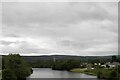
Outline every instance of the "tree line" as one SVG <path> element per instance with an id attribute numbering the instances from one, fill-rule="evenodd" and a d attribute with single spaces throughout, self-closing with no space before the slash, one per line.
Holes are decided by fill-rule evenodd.
<path id="1" fill-rule="evenodd" d="M 80 67 L 80 61 L 79 60 L 69 59 L 67 60 L 59 60 L 61 61 L 57 60 L 59 61 L 54 61 L 52 66 L 50 67 L 54 70 L 67 70 L 68 71 L 74 68 L 76 68 Z"/>
<path id="2" fill-rule="evenodd" d="M 79 60 L 71 59 L 65 59 L 63 60 L 55 60 L 57 61 L 49 60 L 41 60 L 34 62 L 30 62 L 31 66 L 34 68 L 50 68 L 54 70 L 67 70 L 68 71 L 73 68 L 77 68 L 80 67 L 80 61 Z"/>

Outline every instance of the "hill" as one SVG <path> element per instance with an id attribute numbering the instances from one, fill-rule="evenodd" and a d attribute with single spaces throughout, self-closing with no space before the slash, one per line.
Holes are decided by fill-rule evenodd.
<path id="1" fill-rule="evenodd" d="M 102 62 L 106 62 L 111 61 L 112 56 L 75 56 L 61 55 L 46 55 L 48 56 L 44 55 L 46 56 L 42 55 L 44 56 L 22 56 L 22 59 L 23 57 L 26 61 L 30 62 L 34 62 L 44 60 L 42 61 L 46 60 L 44 61 L 50 60 L 54 60 L 52 59 L 59 60 L 64 60 L 69 59 L 80 60 L 82 62 L 98 62 L 96 61 L 100 62 L 98 61 Z"/>

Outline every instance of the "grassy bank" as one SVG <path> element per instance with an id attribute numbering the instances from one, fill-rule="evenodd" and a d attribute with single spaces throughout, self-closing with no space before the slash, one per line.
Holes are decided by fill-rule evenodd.
<path id="1" fill-rule="evenodd" d="M 84 69 L 79 68 L 75 68 L 69 71 L 73 72 L 82 73 L 91 75 L 95 75 L 96 77 L 97 73 L 95 70 L 88 70 L 84 68 Z"/>
<path id="2" fill-rule="evenodd" d="M 91 75 L 98 76 L 98 74 L 100 74 L 100 78 L 104 78 L 104 79 L 109 77 L 110 73 L 112 70 L 110 69 L 103 69 L 105 68 L 97 69 L 97 68 L 92 70 L 88 70 L 84 68 L 83 69 L 79 68 L 76 68 L 69 71 L 73 72 L 82 73 Z"/>

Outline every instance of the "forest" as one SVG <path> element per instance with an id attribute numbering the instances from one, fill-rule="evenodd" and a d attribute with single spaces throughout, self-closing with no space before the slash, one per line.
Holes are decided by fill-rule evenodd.
<path id="1" fill-rule="evenodd" d="M 68 63 L 71 63 L 75 65 L 76 66 L 73 67 L 79 67 L 78 66 L 78 63 L 80 65 L 82 63 L 90 63 L 94 64 L 95 63 L 99 63 L 103 64 L 110 61 L 112 62 L 112 56 L 74 56 L 60 55 L 54 55 L 50 56 L 23 56 L 21 57 L 25 60 L 30 64 L 31 64 L 32 67 L 37 68 L 51 68 L 51 67 L 56 65 L 56 67 L 58 63 L 59 67 L 61 65 L 65 66 L 63 65 L 68 65 Z M 120 62 L 120 56 L 117 57 L 117 62 Z M 75 64 L 77 64 L 77 66 L 76 65 Z M 55 67 L 54 68 L 55 70 Z"/>

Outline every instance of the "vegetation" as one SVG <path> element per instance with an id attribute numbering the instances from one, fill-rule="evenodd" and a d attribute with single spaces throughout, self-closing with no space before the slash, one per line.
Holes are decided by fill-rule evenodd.
<path id="1" fill-rule="evenodd" d="M 109 80 L 120 80 L 120 65 L 118 66 L 111 71 L 109 78 Z"/>
<path id="2" fill-rule="evenodd" d="M 50 56 L 22 56 L 22 58 L 30 63 L 32 67 L 37 68 L 51 68 L 53 65 L 54 69 L 56 65 L 57 67 L 57 64 L 60 66 L 64 65 L 62 66 L 66 65 L 64 64 L 69 65 L 65 63 L 70 62 L 72 62 L 69 60 L 73 60 L 76 64 L 73 65 L 77 65 L 77 68 L 79 66 L 80 68 L 80 63 L 89 63 L 94 64 L 95 63 L 99 63 L 103 64 L 112 60 L 111 56 L 86 56 L 88 57 L 82 56 L 72 56 L 58 55 L 54 55 Z M 54 58 L 56 59 L 55 63 L 53 59 Z"/>
<path id="3" fill-rule="evenodd" d="M 84 73 L 86 74 L 98 76 L 98 78 L 104 78 L 104 79 L 109 77 L 109 75 L 111 71 L 111 69 L 98 68 L 94 69 L 89 69 L 91 70 L 87 69 L 76 68 L 69 71 L 75 72 Z"/>
<path id="4" fill-rule="evenodd" d="M 91 75 L 95 75 L 96 77 L 97 70 L 88 70 L 85 68 L 76 68 L 69 70 L 72 72 L 83 73 Z"/>
<path id="5" fill-rule="evenodd" d="M 2 72 L 0 70 L 0 80 L 2 79 Z"/>
<path id="6" fill-rule="evenodd" d="M 112 80 L 120 80 L 120 72 L 117 71 L 118 68 L 112 69 L 105 69 L 103 68 L 90 70 L 78 68 L 76 68 L 69 71 L 75 72 L 89 74 L 90 75 L 94 75 L 98 77 L 98 78 Z M 120 70 L 120 67 L 119 68 Z"/>
<path id="7" fill-rule="evenodd" d="M 109 65 L 106 65 L 106 68 L 102 67 L 99 65 L 94 65 L 95 63 L 97 64 L 102 63 L 100 64 L 105 64 L 107 62 L 119 62 L 120 60 L 120 56 L 116 57 L 117 56 L 99 56 L 95 57 L 94 55 L 94 57 L 90 56 L 86 57 L 76 56 L 65 56 L 61 55 L 45 56 L 22 56 L 22 57 L 18 54 L 11 54 L 7 56 L 4 56 L 3 59 L 3 63 L 2 68 L 3 68 L 2 72 L 3 76 L 3 80 L 21 80 L 28 76 L 32 73 L 32 67 L 35 68 L 52 68 L 54 70 L 63 70 L 75 72 L 86 73 L 84 74 L 94 75 L 98 77 L 99 78 L 101 78 L 111 80 L 118 80 L 118 77 L 120 77 L 120 66 L 117 66 L 116 68 L 112 68 L 112 70 Z M 95 69 L 87 69 L 88 66 L 90 66 L 94 68 Z M 28 63 L 24 62 L 27 61 Z"/>
<path id="8" fill-rule="evenodd" d="M 41 60 L 34 62 L 30 62 L 31 66 L 34 68 L 51 68 L 51 67 L 53 63 L 53 61 L 49 60 L 51 61 L 45 60 Z"/>
<path id="9" fill-rule="evenodd" d="M 50 60 L 41 60 L 34 62 L 32 62 L 30 63 L 33 68 L 52 68 L 54 70 L 65 70 L 69 71 L 70 69 L 80 67 L 80 61 L 72 59 L 65 59 L 63 60 L 58 60 L 54 61 Z"/>
<path id="10" fill-rule="evenodd" d="M 59 61 L 55 61 L 52 66 L 52 69 L 55 70 L 67 70 L 68 71 L 74 68 L 76 68 L 80 67 L 80 61 L 71 59 L 67 60 L 62 61 L 64 60 Z"/>
<path id="11" fill-rule="evenodd" d="M 23 60 L 19 54 L 9 54 L 8 56 L 4 56 L 3 61 L 2 59 L 3 63 L 2 67 L 3 65 L 2 69 L 3 67 L 2 72 L 2 80 L 23 80 L 32 73 L 32 69 L 28 63 Z"/>
<path id="12" fill-rule="evenodd" d="M 2 69 L 2 56 L 0 56 L 0 80 L 2 79 L 2 71 L 1 73 Z"/>
<path id="13" fill-rule="evenodd" d="M 114 80 L 120 80 L 120 65 L 117 66 L 113 68 L 109 68 L 111 67 L 107 65 L 106 68 L 102 67 L 99 65 L 95 66 L 94 65 L 94 69 L 88 69 L 84 67 L 85 68 L 75 68 L 69 71 L 76 72 L 83 73 L 91 75 L 94 75 L 101 79 Z M 119 60 L 116 56 L 112 56 L 111 62 L 118 62 Z"/>
<path id="14" fill-rule="evenodd" d="M 112 61 L 110 62 L 116 62 L 117 60 L 117 56 L 113 55 L 112 57 Z"/>
<path id="15" fill-rule="evenodd" d="M 43 62 L 41 61 L 53 61 L 53 57 L 54 58 L 57 60 L 70 60 L 71 59 L 80 61 L 82 63 L 87 63 L 85 62 L 90 63 L 104 63 L 108 62 L 112 60 L 111 56 L 74 56 L 60 55 L 53 55 L 49 56 L 22 56 L 23 60 L 24 59 L 30 63 L 34 63 L 39 61 Z M 120 56 L 119 57 L 120 59 Z"/>

